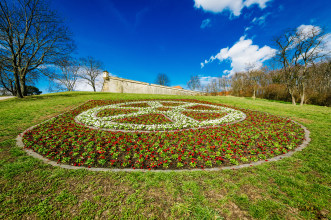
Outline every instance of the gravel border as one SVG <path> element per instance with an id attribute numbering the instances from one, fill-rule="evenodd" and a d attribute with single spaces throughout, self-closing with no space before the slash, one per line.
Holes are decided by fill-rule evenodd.
<path id="1" fill-rule="evenodd" d="M 139 169 L 125 168 L 121 169 L 115 168 L 91 168 L 74 166 L 70 165 L 60 164 L 56 162 L 46 158 L 30 149 L 26 149 L 22 140 L 23 137 L 26 132 L 41 124 L 45 123 L 48 121 L 65 113 L 73 110 L 93 100 L 89 100 L 85 102 L 72 109 L 51 118 L 43 122 L 33 126 L 27 129 L 23 132 L 17 136 L 16 141 L 17 146 L 23 149 L 28 155 L 41 160 L 45 163 L 53 166 L 73 170 L 77 170 L 81 169 L 98 172 L 99 171 L 125 172 L 176 172 L 199 171 L 217 171 L 233 169 L 240 169 L 242 168 L 256 166 L 267 162 L 271 162 L 280 160 L 291 156 L 295 153 L 303 150 L 308 145 L 311 140 L 310 135 L 310 131 L 306 127 L 299 123 L 295 121 L 291 120 L 293 122 L 299 125 L 304 129 L 305 133 L 304 139 L 302 144 L 293 150 L 285 154 L 279 155 L 275 157 L 265 160 L 263 160 L 246 164 L 222 167 L 210 168 L 201 169 L 201 168 L 192 169 L 188 169 L 172 170 L 173 169 L 165 170 L 159 170 Z"/>

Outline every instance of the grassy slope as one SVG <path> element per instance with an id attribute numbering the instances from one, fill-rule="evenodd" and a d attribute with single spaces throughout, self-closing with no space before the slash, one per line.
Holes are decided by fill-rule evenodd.
<path id="1" fill-rule="evenodd" d="M 52 167 L 26 155 L 23 151 L 15 146 L 15 137 L 27 128 L 90 99 L 189 98 L 185 97 L 94 93 L 60 93 L 52 95 L 45 95 L 26 98 L 22 100 L 14 99 L 0 101 L 0 218 L 10 218 L 15 219 L 19 217 L 30 218 L 93 218 L 97 217 L 106 218 L 146 217 L 158 219 L 163 218 L 198 218 L 213 219 L 217 218 L 234 219 L 251 218 L 264 219 L 301 218 L 305 219 L 318 218 L 331 218 L 330 208 L 331 192 L 330 164 L 331 128 L 331 108 L 308 105 L 302 107 L 284 103 L 233 97 L 189 97 L 214 102 L 223 103 L 289 117 L 305 125 L 311 132 L 312 141 L 306 149 L 290 158 L 250 168 L 218 172 L 148 173 L 139 172 L 131 173 L 94 173 L 87 171 L 72 171 Z"/>

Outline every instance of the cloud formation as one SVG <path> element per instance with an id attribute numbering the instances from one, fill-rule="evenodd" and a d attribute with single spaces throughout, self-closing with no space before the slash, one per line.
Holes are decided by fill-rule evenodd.
<path id="1" fill-rule="evenodd" d="M 298 26 L 296 30 L 297 34 L 301 37 L 296 39 L 298 40 L 297 41 L 295 40 L 292 46 L 292 48 L 296 46 L 298 41 L 302 40 L 306 40 L 311 37 L 321 34 L 322 30 L 322 28 L 318 26 L 311 25 L 307 25 L 301 24 L 303 25 Z M 314 47 L 310 49 L 308 53 L 315 54 L 317 53 L 321 55 L 328 55 L 328 57 L 330 57 L 331 45 L 331 34 L 329 33 L 325 33 L 327 34 L 322 34 L 318 40 L 321 40 L 321 44 L 318 47 L 314 48 Z"/>
<path id="2" fill-rule="evenodd" d="M 266 13 L 266 14 L 260 17 L 255 17 L 252 21 L 252 23 L 259 25 L 264 25 L 265 23 L 266 18 L 272 13 Z"/>
<path id="3" fill-rule="evenodd" d="M 297 29 L 297 33 L 299 33 L 303 35 L 303 36 L 312 37 L 314 33 L 315 34 L 319 34 L 321 32 L 321 28 L 319 26 L 309 25 L 305 25 L 304 24 L 300 25 Z"/>
<path id="4" fill-rule="evenodd" d="M 216 13 L 220 13 L 227 10 L 228 11 L 235 16 L 240 16 L 241 12 L 244 7 L 249 7 L 254 4 L 256 4 L 262 9 L 266 7 L 266 3 L 272 0 L 193 0 L 195 1 L 195 5 L 193 5 L 197 8 L 202 8 L 204 11 Z"/>
<path id="5" fill-rule="evenodd" d="M 205 76 L 199 76 L 201 86 L 204 87 L 208 85 L 208 84 L 214 80 L 218 79 L 220 77 Z"/>
<path id="6" fill-rule="evenodd" d="M 89 85 L 87 80 L 81 78 L 77 80 L 75 86 L 75 91 L 93 91 L 93 89 L 91 85 L 90 84 Z M 103 83 L 103 77 L 101 73 L 96 79 L 96 84 L 95 82 L 96 87 L 96 91 L 99 92 L 101 91 Z M 116 75 L 112 75 L 114 74 L 109 73 L 110 76 L 114 76 Z"/>
<path id="7" fill-rule="evenodd" d="M 245 28 L 245 32 L 250 31 L 248 30 L 252 29 L 252 26 L 247 27 Z"/>
<path id="8" fill-rule="evenodd" d="M 228 47 L 221 49 L 219 53 L 214 56 L 211 56 L 209 60 L 205 60 L 205 61 L 201 63 L 201 69 L 207 64 L 215 60 L 219 60 L 221 62 L 226 61 L 230 61 L 232 69 L 230 70 L 224 70 L 223 73 L 230 76 L 237 72 L 245 71 L 249 68 L 262 68 L 263 62 L 271 58 L 276 54 L 276 50 L 266 45 L 260 48 L 258 45 L 253 45 L 252 39 L 245 39 L 245 36 L 243 36 L 230 48 Z"/>
<path id="9" fill-rule="evenodd" d="M 201 29 L 203 29 L 207 27 L 211 27 L 211 20 L 210 19 L 206 19 L 204 20 L 203 20 L 200 26 Z"/>

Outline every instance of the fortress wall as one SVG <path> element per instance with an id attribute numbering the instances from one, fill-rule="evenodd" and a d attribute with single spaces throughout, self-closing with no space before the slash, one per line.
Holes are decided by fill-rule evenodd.
<path id="1" fill-rule="evenodd" d="M 109 76 L 105 77 L 104 76 L 104 81 L 103 85 L 102 92 L 125 93 L 131 93 L 152 94 L 157 94 L 178 95 L 202 95 L 202 93 L 200 92 L 174 88 L 173 87 L 163 86 L 155 84 L 151 84 L 143 82 L 125 79 L 116 77 Z"/>

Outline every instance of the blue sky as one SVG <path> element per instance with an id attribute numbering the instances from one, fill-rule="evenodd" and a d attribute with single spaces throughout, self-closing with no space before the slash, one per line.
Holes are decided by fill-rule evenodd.
<path id="1" fill-rule="evenodd" d="M 185 87 L 191 75 L 200 75 L 205 82 L 212 77 L 217 77 L 230 74 L 243 69 L 248 65 L 252 63 L 260 65 L 272 57 L 275 51 L 272 39 L 289 28 L 296 28 L 302 25 L 311 25 L 326 28 L 326 33 L 330 31 L 328 26 L 331 22 L 331 1 L 327 0 L 189 0 L 55 0 L 50 4 L 65 19 L 67 24 L 72 31 L 77 45 L 76 57 L 92 56 L 102 61 L 109 72 L 119 77 L 146 82 L 153 83 L 158 73 L 164 73 L 168 75 L 172 86 L 179 85 Z M 37 86 L 46 94 L 48 84 L 41 80 Z"/>

